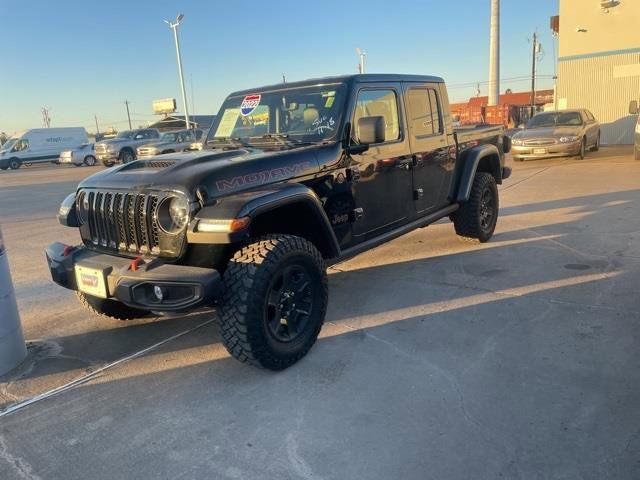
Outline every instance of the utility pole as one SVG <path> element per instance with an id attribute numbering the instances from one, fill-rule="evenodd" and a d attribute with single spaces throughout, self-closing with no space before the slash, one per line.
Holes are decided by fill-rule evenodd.
<path id="1" fill-rule="evenodd" d="M 43 106 L 41 110 L 43 118 L 43 124 L 45 128 L 50 128 L 49 108 L 45 106 Z"/>
<path id="2" fill-rule="evenodd" d="M 535 112 L 535 84 L 536 66 L 537 44 L 537 33 L 535 32 L 533 33 L 532 52 L 532 62 L 531 85 L 531 95 L 530 116 L 533 117 Z"/>
<path id="3" fill-rule="evenodd" d="M 125 100 L 126 109 L 127 113 L 129 129 L 130 131 L 132 128 L 130 114 L 129 108 L 129 104 L 128 100 Z"/>
<path id="4" fill-rule="evenodd" d="M 184 78 L 182 64 L 179 40 L 177 29 L 185 15 L 179 14 L 177 17 L 175 22 L 165 20 L 165 21 L 173 31 L 178 67 L 182 96 L 184 112 L 185 114 L 185 124 L 187 129 L 190 128 L 189 117 L 189 113 L 187 104 L 187 100 L 184 82 Z"/>
<path id="5" fill-rule="evenodd" d="M 500 96 L 499 73 L 499 59 L 500 45 L 499 18 L 500 16 L 499 11 L 500 7 L 499 0 L 491 0 L 490 34 L 489 79 L 488 106 L 494 106 L 498 104 Z"/>
<path id="6" fill-rule="evenodd" d="M 360 74 L 364 74 L 365 72 L 365 58 L 367 54 L 366 52 L 361 50 L 360 48 L 356 48 L 356 53 L 358 54 L 359 58 L 359 63 L 358 70 Z"/>
<path id="7" fill-rule="evenodd" d="M 97 115 L 94 114 L 94 116 L 96 127 L 96 134 L 99 135 L 100 133 L 98 123 Z"/>

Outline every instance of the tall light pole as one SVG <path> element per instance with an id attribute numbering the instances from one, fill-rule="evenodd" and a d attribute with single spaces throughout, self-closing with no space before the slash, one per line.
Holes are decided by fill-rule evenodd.
<path id="1" fill-rule="evenodd" d="M 499 0 L 491 0 L 490 40 L 489 71 L 489 81 L 488 104 L 490 106 L 497 105 L 499 102 L 500 89 L 499 82 L 499 54 L 500 50 L 499 45 L 499 11 L 500 9 Z"/>
<path id="2" fill-rule="evenodd" d="M 359 58 L 359 71 L 360 75 L 365 73 L 365 58 L 367 54 L 366 52 L 361 50 L 360 48 L 356 48 L 356 53 L 358 54 Z"/>
<path id="3" fill-rule="evenodd" d="M 177 28 L 184 17 L 184 14 L 179 14 L 174 22 L 166 20 L 165 21 L 173 31 L 174 38 L 176 50 L 181 89 L 183 103 L 183 107 L 185 115 L 185 124 L 187 129 L 190 128 L 188 107 L 183 74 L 182 63 L 179 40 L 178 35 Z"/>

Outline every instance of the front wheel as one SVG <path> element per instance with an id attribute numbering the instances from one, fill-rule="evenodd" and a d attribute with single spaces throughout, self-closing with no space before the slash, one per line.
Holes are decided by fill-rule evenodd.
<path id="1" fill-rule="evenodd" d="M 124 164 L 131 162 L 136 159 L 133 153 L 129 150 L 125 150 L 120 153 L 120 161 Z"/>
<path id="2" fill-rule="evenodd" d="M 461 204 L 459 209 L 452 216 L 456 233 L 465 239 L 478 240 L 483 243 L 489 240 L 493 235 L 497 222 L 499 207 L 499 200 L 497 187 L 495 179 L 491 174 L 483 172 L 478 172 L 475 176 L 469 198 L 467 202 Z"/>
<path id="3" fill-rule="evenodd" d="M 271 370 L 282 370 L 295 363 L 307 353 L 316 340 L 322 326 L 326 312 L 328 297 L 328 284 L 325 264 L 321 254 L 311 242 L 293 235 L 276 234 L 261 238 L 238 251 L 230 261 L 224 275 L 225 290 L 219 307 L 220 329 L 223 343 L 231 355 L 242 362 Z"/>
<path id="4" fill-rule="evenodd" d="M 586 138 L 583 138 L 581 144 L 579 155 L 580 160 L 581 159 L 584 159 L 586 155 Z"/>
<path id="5" fill-rule="evenodd" d="M 83 162 L 84 164 L 85 165 L 90 167 L 95 166 L 96 162 L 95 156 L 89 155 L 85 157 Z"/>
<path id="6" fill-rule="evenodd" d="M 77 291 L 76 293 L 79 300 L 84 307 L 91 312 L 101 317 L 113 320 L 130 320 L 147 316 L 151 312 L 130 307 L 118 301 L 96 297 Z"/>
<path id="7" fill-rule="evenodd" d="M 8 165 L 10 169 L 15 170 L 19 169 L 21 167 L 22 163 L 20 159 L 16 158 L 10 158 L 9 161 Z"/>

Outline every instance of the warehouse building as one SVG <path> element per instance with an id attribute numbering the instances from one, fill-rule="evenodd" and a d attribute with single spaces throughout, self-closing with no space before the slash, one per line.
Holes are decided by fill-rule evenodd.
<path id="1" fill-rule="evenodd" d="M 552 26 L 559 33 L 558 76 L 556 90 L 556 108 L 588 108 L 602 124 L 601 140 L 603 144 L 632 144 L 636 117 L 627 113 L 630 100 L 640 100 L 640 0 L 560 0 L 559 21 L 552 19 Z"/>

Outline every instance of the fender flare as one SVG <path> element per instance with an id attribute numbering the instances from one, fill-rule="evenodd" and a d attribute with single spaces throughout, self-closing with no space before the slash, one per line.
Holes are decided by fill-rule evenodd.
<path id="1" fill-rule="evenodd" d="M 489 161 L 490 172 L 494 177 L 499 185 L 502 183 L 502 167 L 500 163 L 500 154 L 496 146 L 489 144 L 484 144 L 472 148 L 464 152 L 458 169 L 459 173 L 456 176 L 456 180 L 454 184 L 457 188 L 452 196 L 456 202 L 465 202 L 469 199 L 475 175 L 482 160 L 488 157 Z"/>
<path id="2" fill-rule="evenodd" d="M 340 253 L 340 247 L 330 222 L 323 208 L 320 200 L 313 190 L 302 184 L 286 183 L 271 185 L 261 189 L 238 193 L 219 199 L 214 205 L 206 206 L 199 211 L 189 225 L 187 233 L 188 243 L 233 243 L 248 238 L 250 227 L 246 231 L 234 233 L 212 233 L 198 232 L 197 227 L 198 222 L 203 219 L 220 220 L 229 220 L 247 217 L 254 219 L 260 215 L 284 206 L 299 203 L 304 204 L 314 216 L 328 245 L 330 257 L 337 257 Z"/>

